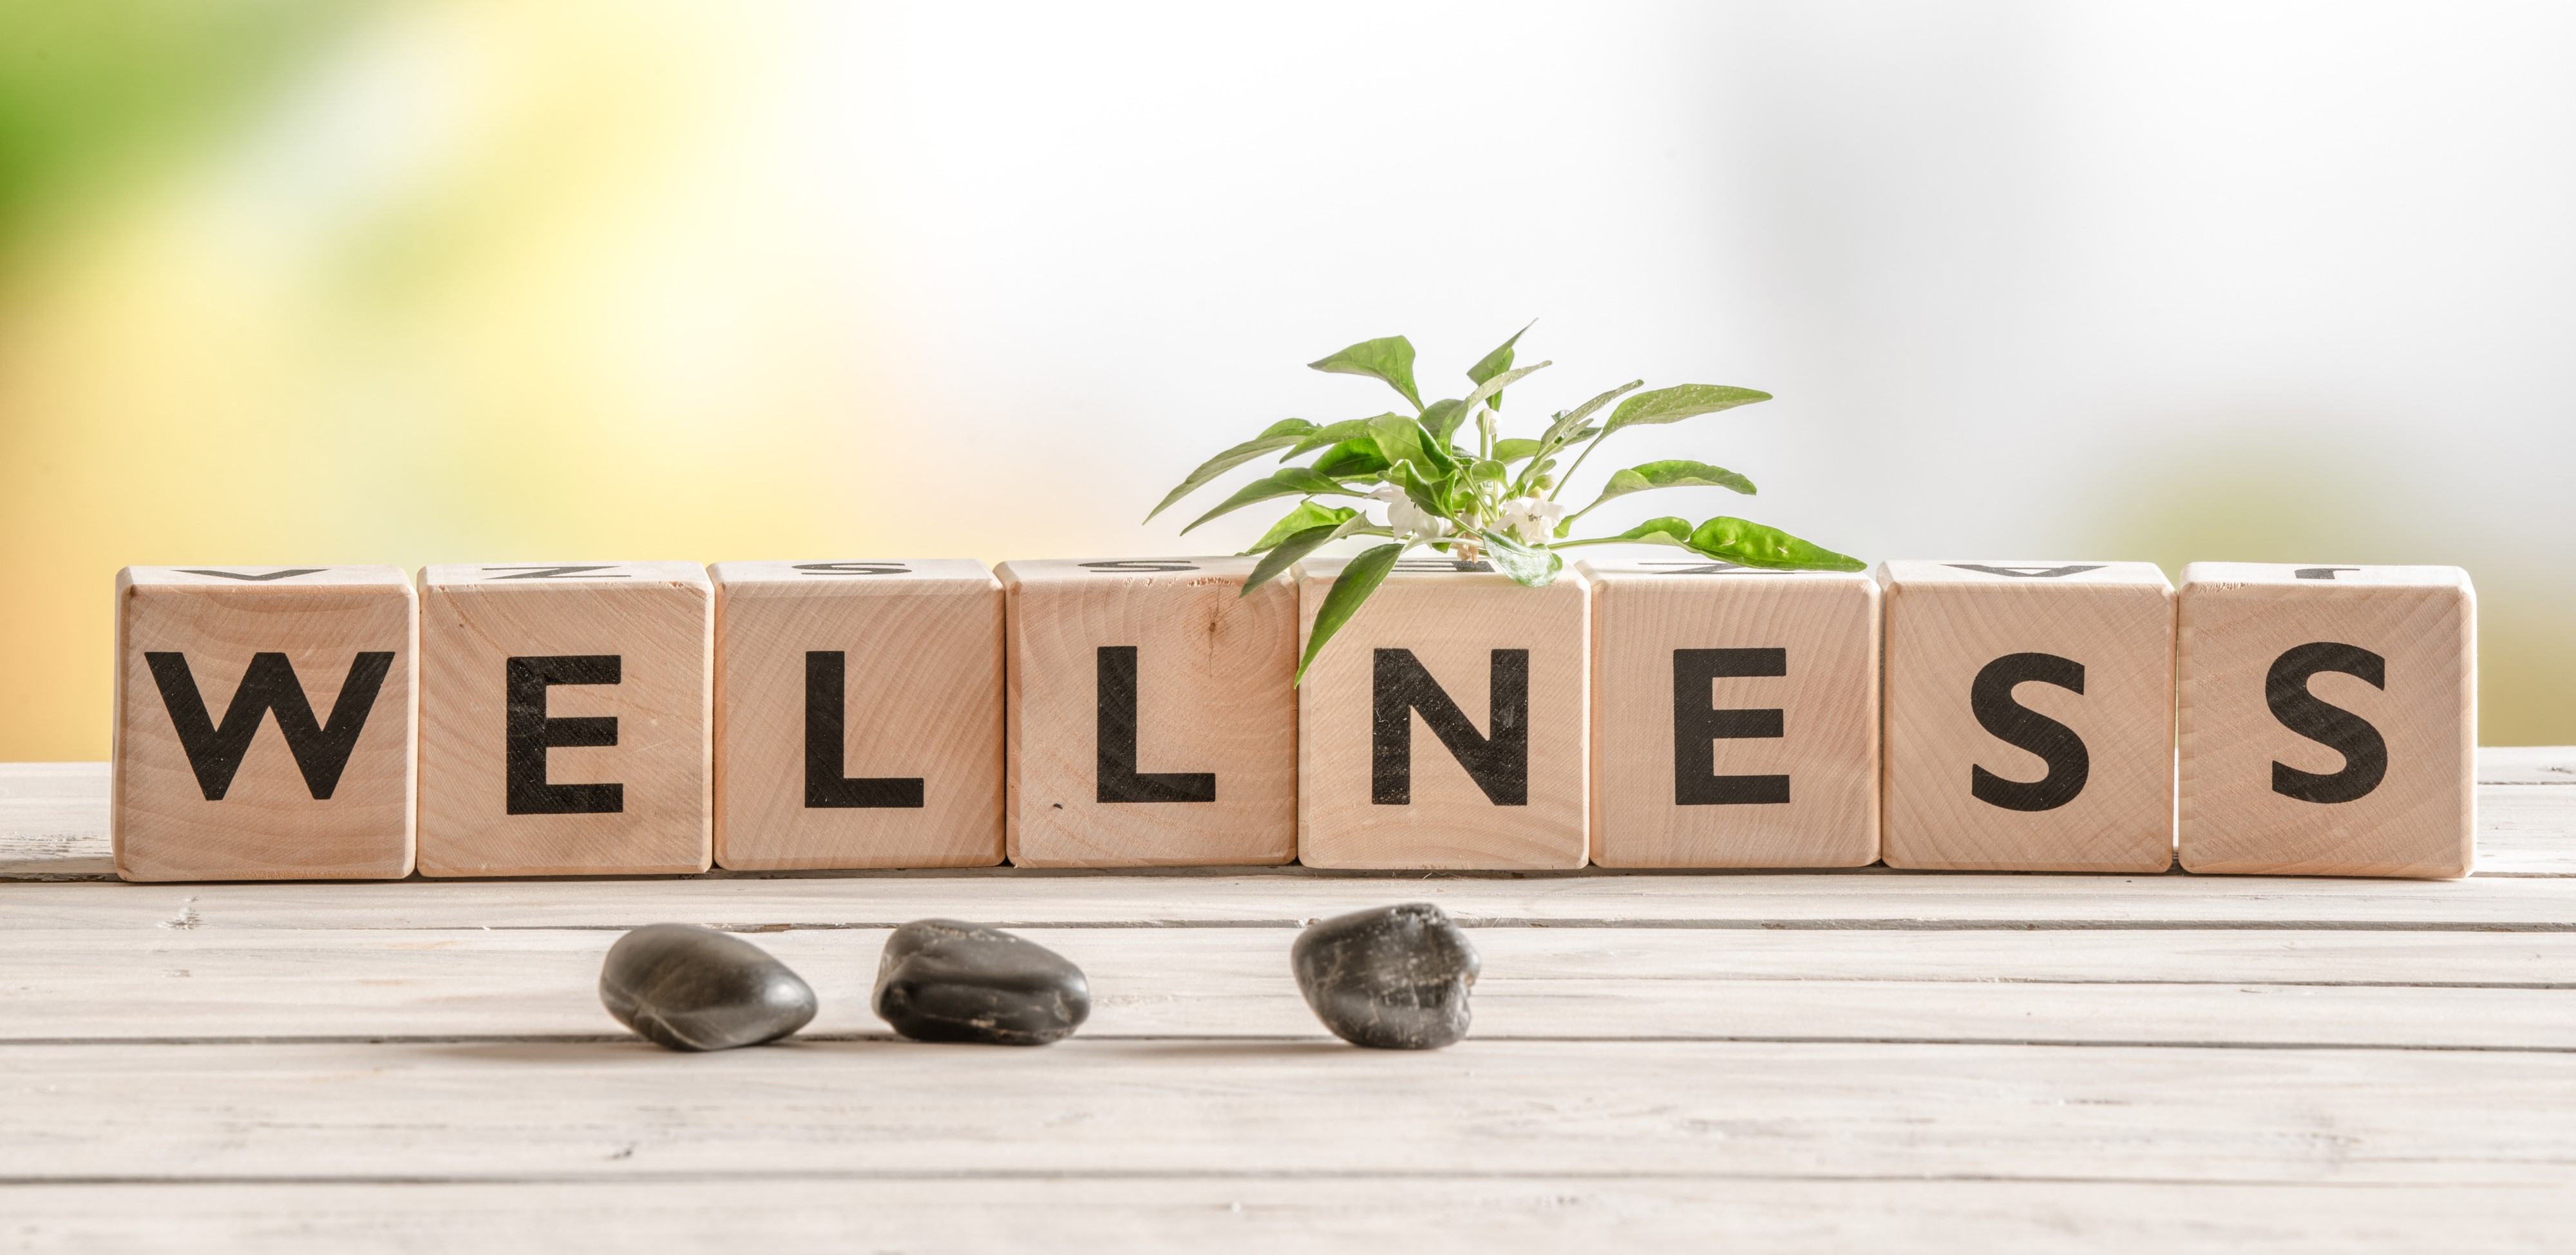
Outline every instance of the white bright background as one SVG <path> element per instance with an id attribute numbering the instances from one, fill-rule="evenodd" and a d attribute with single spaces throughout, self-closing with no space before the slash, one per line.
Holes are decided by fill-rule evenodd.
<path id="1" fill-rule="evenodd" d="M 2563 544 L 2576 520 L 2569 342 L 2576 329 L 2576 8 L 2546 5 L 2244 4 L 1475 4 L 1124 7 L 916 5 L 849 13 L 810 44 L 813 89 L 849 173 L 838 188 L 881 236 L 869 256 L 906 370 L 905 422 L 873 451 L 928 469 L 877 493 L 871 530 L 919 548 L 960 527 L 1024 537 L 1022 549 L 1107 554 L 1241 547 L 1268 519 L 1254 510 L 1187 538 L 1133 521 L 1198 459 L 1280 417 L 1355 418 L 1390 402 L 1375 382 L 1299 368 L 1355 339 L 1404 332 L 1419 346 L 1426 397 L 1461 392 L 1459 370 L 1532 316 L 1521 360 L 1559 363 L 1508 398 L 1524 420 L 1629 378 L 1745 384 L 1777 393 L 1775 403 L 1625 436 L 1613 465 L 1686 455 L 1743 470 L 1764 487 L 1752 502 L 1709 490 L 1622 501 L 1596 519 L 1740 512 L 1856 554 L 2451 562 L 2470 567 L 2485 596 L 2490 658 L 2524 677 L 2488 714 L 2565 729 L 2576 677 L 2554 654 L 2572 622 Z"/>
<path id="2" fill-rule="evenodd" d="M 0 760 L 102 758 L 109 748 L 110 578 L 118 566 L 690 558 L 1083 557 L 1239 550 L 1271 516 L 1255 510 L 1181 537 L 1186 508 L 1140 528 L 1145 510 L 1201 459 L 1287 415 L 1323 422 L 1389 408 L 1383 387 L 1301 365 L 1366 337 L 1410 335 L 1428 397 L 1461 393 L 1465 366 L 1533 317 L 1522 360 L 1559 363 L 1508 394 L 1522 424 L 1627 379 L 1758 386 L 1778 401 L 1622 436 L 1584 472 L 1683 455 L 1748 473 L 1758 499 L 1703 488 L 1620 501 L 1595 520 L 1740 512 L 1858 556 L 2458 563 L 2480 588 L 2483 740 L 2576 744 L 2576 599 L 2567 582 L 2576 466 L 2576 5 L 2057 2 L 1134 5 L 823 0 L 242 0 L 96 0 L 26 9 L 0 39 L 0 483 Z M 156 101 L 169 132 L 74 125 Z"/>

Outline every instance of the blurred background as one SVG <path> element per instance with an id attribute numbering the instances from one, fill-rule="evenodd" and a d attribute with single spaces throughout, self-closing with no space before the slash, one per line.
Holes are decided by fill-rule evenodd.
<path id="1" fill-rule="evenodd" d="M 1508 398 L 1525 421 L 1629 378 L 1763 387 L 1777 402 L 1622 436 L 1624 463 L 1683 455 L 1738 468 L 1764 486 L 1752 502 L 1704 489 L 1619 502 L 1596 520 L 1741 512 L 1859 556 L 2459 563 L 2480 586 L 2485 742 L 2576 743 L 2576 596 L 2569 584 L 2576 462 L 2576 6 L 2190 2 L 1133 5 L 203 0 L 0 0 L 0 760 L 103 758 L 108 753 L 112 574 L 121 565 L 621 559 L 1109 556 L 1239 550 L 1268 520 L 1253 510 L 1190 534 L 1136 520 L 1198 460 L 1286 415 L 1327 422 L 1387 408 L 1378 384 L 1300 366 L 1359 338 L 1411 335 L 1427 395 L 1458 395 L 1465 366 L 1534 316 L 1521 359 L 1558 362 Z"/>

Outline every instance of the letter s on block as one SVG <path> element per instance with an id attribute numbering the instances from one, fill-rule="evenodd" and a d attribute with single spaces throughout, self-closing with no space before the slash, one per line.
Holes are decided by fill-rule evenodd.
<path id="1" fill-rule="evenodd" d="M 2050 683 L 2083 694 L 2086 673 L 2082 664 L 2055 654 L 2029 652 L 1998 657 L 1981 669 L 1971 685 L 1971 708 L 1980 725 L 1993 736 L 2043 758 L 2049 769 L 2042 779 L 2031 782 L 2011 781 L 1972 764 L 1972 794 L 1979 800 L 2011 811 L 2040 812 L 2063 806 L 2080 794 L 2089 776 L 2089 752 L 2080 737 L 2068 726 L 2019 704 L 2013 697 L 2014 686 L 2024 682 Z"/>
<path id="2" fill-rule="evenodd" d="M 2272 791 L 2294 799 L 2325 804 L 2348 802 L 2368 795 L 2382 782 L 2389 764 L 2385 739 L 2373 725 L 2352 713 L 2316 698 L 2306 686 L 2313 675 L 2328 671 L 2354 675 L 2376 688 L 2385 689 L 2385 663 L 2381 655 L 2356 646 L 2333 642 L 2311 642 L 2286 651 L 2273 661 L 2265 680 L 2266 703 L 2273 714 L 2287 729 L 2339 752 L 2346 761 L 2342 771 L 2326 774 L 2306 772 L 2276 761 L 2272 762 Z"/>

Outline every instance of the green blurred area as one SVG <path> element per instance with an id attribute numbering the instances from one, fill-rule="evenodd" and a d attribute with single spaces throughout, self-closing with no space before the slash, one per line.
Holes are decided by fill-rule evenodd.
<path id="1" fill-rule="evenodd" d="M 122 186 L 206 146 L 358 17 L 380 5 L 374 0 L 0 0 L 0 268 L 6 268 L 54 225 L 110 197 Z"/>
<path id="2" fill-rule="evenodd" d="M 2298 440 L 2280 415 L 2248 414 L 2240 426 L 2240 434 L 2197 442 L 2141 459 L 2129 477 L 2134 489 L 2109 507 L 2095 547 L 2104 554 L 2155 561 L 2176 579 L 2192 561 L 2463 566 L 2478 592 L 2479 744 L 2550 745 L 2576 742 L 2576 657 L 2565 648 L 2565 625 L 2576 618 L 2566 587 L 2524 554 L 2499 555 L 2482 564 L 2480 537 L 2425 524 L 2443 515 L 2418 499 L 2425 490 L 2401 473 L 2327 437 Z"/>

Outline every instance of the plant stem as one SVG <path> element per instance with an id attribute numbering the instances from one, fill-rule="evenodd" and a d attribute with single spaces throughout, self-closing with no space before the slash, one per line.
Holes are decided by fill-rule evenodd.
<path id="1" fill-rule="evenodd" d="M 1547 499 L 1553 502 L 1564 488 L 1569 485 L 1574 473 L 1598 444 L 1600 437 L 1596 436 L 1589 442 L 1563 476 L 1559 477 L 1556 486 L 1550 490 Z"/>

